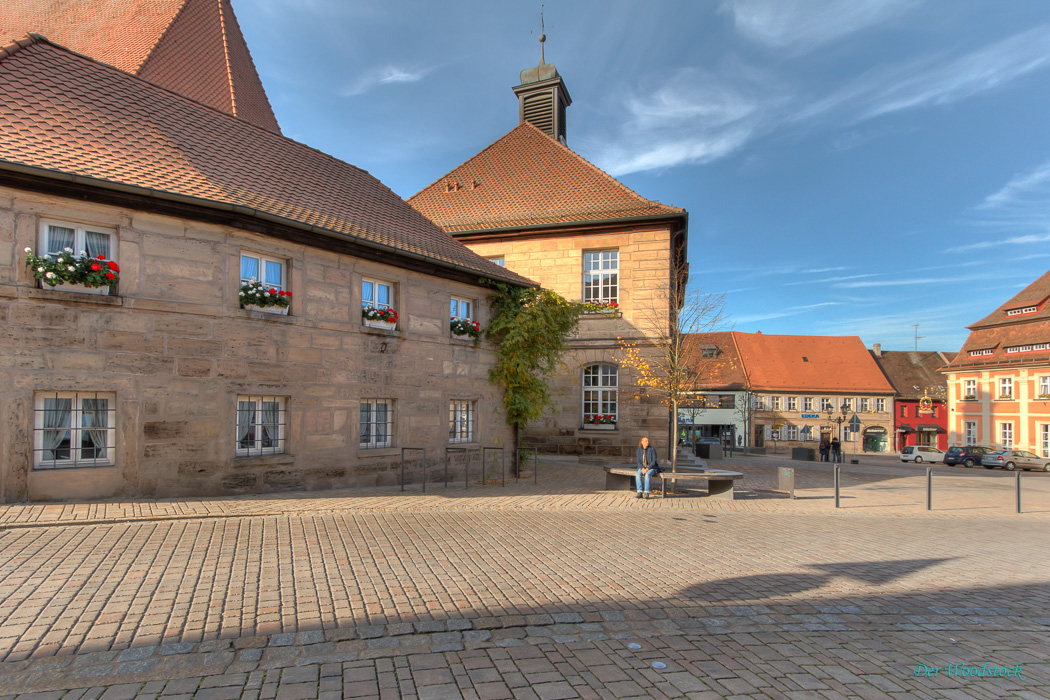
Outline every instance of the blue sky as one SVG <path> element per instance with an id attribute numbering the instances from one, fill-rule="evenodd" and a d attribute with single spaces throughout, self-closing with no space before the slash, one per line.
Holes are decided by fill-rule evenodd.
<path id="1" fill-rule="evenodd" d="M 574 101 L 567 114 L 568 146 L 648 198 L 689 210 L 691 283 L 709 292 L 727 292 L 728 312 L 737 331 L 790 334 L 855 335 L 888 349 L 911 350 L 917 322 L 920 349 L 957 351 L 967 336 L 966 328 L 1050 268 L 1050 6 L 1043 0 L 805 0 L 712 0 L 708 1 L 546 0 L 546 61 L 556 63 Z M 539 62 L 539 3 L 481 0 L 459 1 L 241 0 L 235 10 L 284 134 L 367 170 L 406 199 L 516 126 L 518 72 Z"/>

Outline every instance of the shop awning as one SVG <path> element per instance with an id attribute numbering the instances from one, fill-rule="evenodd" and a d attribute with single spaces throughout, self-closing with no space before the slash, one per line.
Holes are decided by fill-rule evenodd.
<path id="1" fill-rule="evenodd" d="M 946 433 L 947 431 L 943 428 L 939 426 L 927 424 L 919 424 L 917 427 L 918 431 L 923 432 L 927 432 Z"/>
<path id="2" fill-rule="evenodd" d="M 905 424 L 902 425 L 898 426 L 897 431 L 903 433 L 912 432 L 916 432 L 912 426 Z"/>

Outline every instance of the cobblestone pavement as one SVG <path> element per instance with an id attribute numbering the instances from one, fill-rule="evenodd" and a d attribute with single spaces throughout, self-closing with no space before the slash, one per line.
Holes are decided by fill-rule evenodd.
<path id="1" fill-rule="evenodd" d="M 772 697 L 777 698 L 1050 698 L 1049 475 L 1024 475 L 1026 513 L 1013 513 L 1013 476 L 963 471 L 939 474 L 934 512 L 925 512 L 924 468 L 909 472 L 887 460 L 845 469 L 843 508 L 835 510 L 823 465 L 798 465 L 799 499 L 772 493 L 775 458 L 750 458 L 740 500 L 723 502 L 695 497 L 637 500 L 628 494 L 601 492 L 601 469 L 550 462 L 540 468 L 539 484 L 398 489 L 154 502 L 0 506 L 0 694 L 22 698 L 275 698 L 282 700 L 349 697 L 472 698 Z"/>

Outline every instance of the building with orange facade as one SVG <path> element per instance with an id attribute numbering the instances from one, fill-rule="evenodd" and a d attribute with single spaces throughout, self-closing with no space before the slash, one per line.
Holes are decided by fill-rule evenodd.
<path id="1" fill-rule="evenodd" d="M 982 320 L 968 327 L 971 332 L 960 353 L 944 370 L 948 377 L 949 441 L 952 445 L 981 445 L 998 448 L 1014 448 L 1030 450 L 1044 457 L 1050 457 L 1050 293 L 1049 271 Z"/>

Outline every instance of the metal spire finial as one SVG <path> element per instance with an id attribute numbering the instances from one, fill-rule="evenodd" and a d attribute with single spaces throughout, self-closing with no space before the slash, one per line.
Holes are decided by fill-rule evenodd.
<path id="1" fill-rule="evenodd" d="M 543 4 L 541 4 L 541 33 L 539 36 L 539 41 L 541 45 L 541 65 L 545 65 L 544 50 L 544 45 L 546 38 L 544 31 L 543 10 Z"/>

